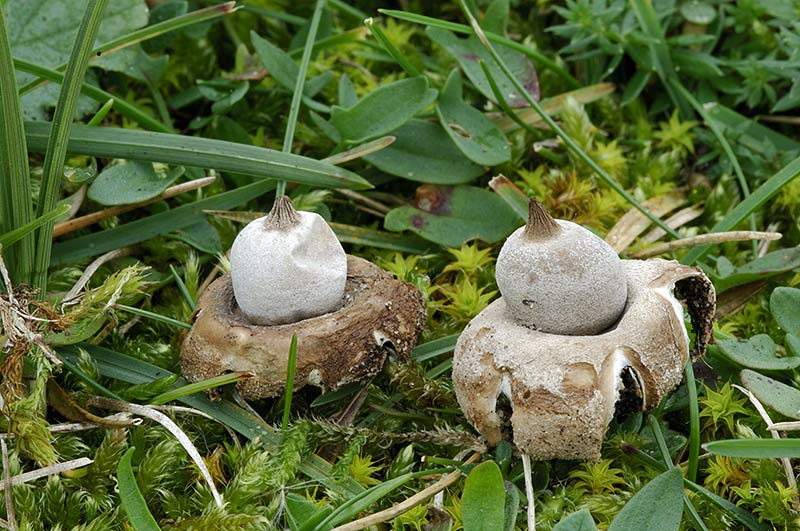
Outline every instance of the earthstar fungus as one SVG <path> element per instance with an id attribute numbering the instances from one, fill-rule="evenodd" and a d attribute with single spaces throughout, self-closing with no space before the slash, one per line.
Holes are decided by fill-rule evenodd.
<path id="1" fill-rule="evenodd" d="M 617 408 L 652 409 L 681 382 L 684 365 L 690 357 L 701 356 L 711 338 L 715 301 L 713 285 L 700 269 L 661 259 L 620 261 L 622 288 L 627 295 L 618 314 L 599 331 L 590 333 L 565 330 L 550 334 L 539 327 L 537 322 L 525 322 L 518 305 L 508 300 L 509 289 L 499 278 L 504 272 L 498 259 L 498 282 L 502 295 L 471 321 L 458 339 L 453 358 L 453 379 L 457 398 L 467 418 L 492 446 L 510 437 L 520 450 L 535 460 L 562 459 L 598 459 L 604 435 Z M 555 299 L 543 301 L 551 312 L 572 312 L 576 302 L 536 286 L 518 286 L 511 290 L 512 297 L 521 292 L 545 294 Z M 541 213 L 549 216 L 537 203 L 531 206 L 531 218 L 525 230 L 542 225 Z M 692 352 L 679 298 L 683 300 L 691 318 L 695 339 Z M 519 266 L 514 272 L 520 283 L 541 279 L 538 271 L 527 277 Z M 596 299 L 574 291 L 568 293 L 580 304 L 591 306 Z M 574 270 L 575 264 L 566 263 L 558 267 L 548 264 L 544 266 L 559 271 Z M 571 260 L 574 254 L 565 253 L 555 259 Z M 595 290 L 591 279 L 580 289 Z M 593 254 L 585 254 L 581 259 L 592 260 Z M 557 317 L 558 322 L 569 322 L 569 318 Z M 563 229 L 565 221 L 554 221 Z M 561 240 L 567 246 L 571 240 Z"/>
<path id="2" fill-rule="evenodd" d="M 212 282 L 200 298 L 192 318 L 192 328 L 181 344 L 182 373 L 190 380 L 197 381 L 231 371 L 251 371 L 253 376 L 236 384 L 243 398 L 253 399 L 278 396 L 285 387 L 290 346 L 293 334 L 299 337 L 294 388 L 309 384 L 331 391 L 345 384 L 370 378 L 380 371 L 390 349 L 402 359 L 408 357 L 427 318 L 421 294 L 413 285 L 399 281 L 372 263 L 357 257 L 346 255 L 327 224 L 315 214 L 294 211 L 290 200 L 278 198 L 271 214 L 254 221 L 243 230 L 233 247 L 231 259 L 232 272 Z"/>

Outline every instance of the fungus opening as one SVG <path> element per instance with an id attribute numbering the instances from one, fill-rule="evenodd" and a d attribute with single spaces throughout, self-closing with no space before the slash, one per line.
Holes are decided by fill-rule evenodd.
<path id="1" fill-rule="evenodd" d="M 614 417 L 618 419 L 624 419 L 630 415 L 644 410 L 644 384 L 639 373 L 631 366 L 629 365 L 622 368 L 618 376 L 619 380 L 618 396 L 614 406 Z"/>
<path id="2" fill-rule="evenodd" d="M 560 227 L 555 220 L 534 197 L 529 200 L 528 219 L 524 231 L 524 235 L 531 240 L 542 240 L 551 238 L 560 232 Z"/>

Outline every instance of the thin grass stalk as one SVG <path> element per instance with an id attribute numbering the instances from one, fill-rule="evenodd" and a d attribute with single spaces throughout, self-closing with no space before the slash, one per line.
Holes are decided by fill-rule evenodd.
<path id="1" fill-rule="evenodd" d="M 108 0 L 89 0 L 82 19 L 70 57 L 56 107 L 44 162 L 43 174 L 37 212 L 38 217 L 53 210 L 58 198 L 63 167 L 66 156 L 70 127 L 74 117 L 81 86 L 88 64 L 89 56 L 99 29 Z M 49 221 L 38 230 L 36 250 L 34 260 L 33 286 L 40 289 L 39 297 L 44 298 L 46 294 L 47 274 L 53 242 L 52 234 L 54 221 Z"/>
<path id="2" fill-rule="evenodd" d="M 191 311 L 194 311 L 196 307 L 195 301 L 194 301 L 189 293 L 187 288 L 183 280 L 178 273 L 172 264 L 170 264 L 170 270 L 173 277 L 179 290 L 191 309 Z"/>
<path id="3" fill-rule="evenodd" d="M 568 135 L 558 125 L 533 98 L 499 55 L 489 41 L 463 0 L 459 0 L 462 10 L 472 26 L 474 33 L 489 52 L 498 66 L 512 83 L 516 89 L 529 104 L 533 107 L 543 120 L 570 149 L 596 173 L 604 182 L 644 215 L 651 221 L 673 238 L 680 238 L 679 234 L 641 204 L 609 175 Z"/>
<path id="4" fill-rule="evenodd" d="M 0 208 L 4 232 L 9 232 L 27 225 L 33 220 L 33 216 L 27 148 L 21 106 L 17 93 L 15 73 L 13 66 L 11 47 L 4 14 L 0 7 L 0 116 L 3 122 L 0 126 Z M 34 246 L 34 234 L 30 233 L 24 236 L 14 251 L 14 255 L 7 260 L 13 275 L 18 283 L 29 283 L 33 266 Z"/>
<path id="5" fill-rule="evenodd" d="M 689 359 L 685 367 L 684 372 L 688 395 L 688 402 L 690 421 L 688 456 L 687 479 L 696 483 L 699 465 L 700 442 L 700 420 L 698 396 L 692 361 Z"/>
<path id="6" fill-rule="evenodd" d="M 524 54 L 553 72 L 566 82 L 571 89 L 577 89 L 582 87 L 577 79 L 551 59 L 539 52 L 498 34 L 488 32 L 484 34 L 488 40 L 515 50 Z M 463 34 L 473 34 L 472 29 L 467 25 L 446 21 L 413 13 L 395 10 L 379 9 L 380 13 L 397 19 L 447 30 Z"/>
<path id="7" fill-rule="evenodd" d="M 104 118 L 105 118 L 112 108 L 115 102 L 115 98 L 111 98 L 104 104 L 101 107 L 87 123 L 87 125 L 92 126 L 99 126 Z"/>
<path id="8" fill-rule="evenodd" d="M 751 194 L 750 189 L 737 158 L 733 152 L 732 148 L 722 132 L 714 122 L 703 106 L 689 92 L 678 79 L 672 78 L 669 82 L 680 95 L 696 110 L 719 143 L 730 162 L 733 168 L 744 197 L 746 200 Z M 750 219 L 751 230 L 756 232 L 757 228 L 755 214 L 751 214 Z M 752 242 L 754 254 L 757 256 L 758 243 L 754 241 Z"/>
<path id="9" fill-rule="evenodd" d="M 298 74 L 295 85 L 285 132 L 282 150 L 285 153 L 291 153 L 295 131 L 303 96 L 303 91 L 308 68 L 317 34 L 322 13 L 326 4 L 326 0 L 317 0 L 316 6 L 312 16 Z M 276 196 L 285 195 L 286 181 L 281 180 L 277 182 L 276 191 Z"/>
<path id="10" fill-rule="evenodd" d="M 388 54 L 403 68 L 409 76 L 414 77 L 420 76 L 421 72 L 409 61 L 391 41 L 379 25 L 375 23 L 374 19 L 370 17 L 363 22 L 376 39 L 383 47 Z"/>
<path id="11" fill-rule="evenodd" d="M 190 324 L 180 321 L 176 319 L 153 312 L 139 308 L 121 304 L 115 304 L 113 308 L 144 317 L 169 325 L 189 330 L 192 328 Z"/>
<path id="12" fill-rule="evenodd" d="M 800 174 L 800 156 L 789 163 L 769 178 L 746 199 L 737 204 L 725 217 L 712 228 L 710 232 L 723 232 L 731 230 L 753 213 L 763 206 L 776 194 Z M 707 245 L 700 247 L 695 247 L 680 260 L 682 264 L 693 265 L 707 254 L 711 247 Z"/>
<path id="13" fill-rule="evenodd" d="M 291 342 L 287 364 L 287 369 L 286 386 L 283 414 L 281 428 L 281 439 L 285 438 L 288 428 L 290 417 L 296 368 L 297 348 L 298 339 L 297 334 L 293 334 Z"/>

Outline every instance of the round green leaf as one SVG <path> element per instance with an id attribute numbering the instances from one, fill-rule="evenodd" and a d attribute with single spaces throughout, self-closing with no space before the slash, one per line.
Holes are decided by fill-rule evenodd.
<path id="1" fill-rule="evenodd" d="M 562 519 L 557 525 L 553 527 L 553 531 L 596 531 L 597 529 L 590 513 L 587 509 L 581 509 L 583 510 L 577 511 Z"/>
<path id="2" fill-rule="evenodd" d="M 459 247 L 465 242 L 476 238 L 489 243 L 500 241 L 511 233 L 520 224 L 516 214 L 504 200 L 495 194 L 486 190 L 470 186 L 446 187 L 431 185 L 423 185 L 418 190 L 414 206 L 407 205 L 390 211 L 385 218 L 385 228 L 392 231 L 411 230 L 426 239 L 448 247 Z"/>
<path id="3" fill-rule="evenodd" d="M 786 370 L 795 368 L 800 366 L 800 356 L 777 357 L 775 345 L 772 339 L 768 335 L 760 334 L 746 340 L 719 340 L 717 344 L 722 353 L 732 361 L 746 368 L 762 370 Z"/>
<path id="4" fill-rule="evenodd" d="M 350 143 L 360 143 L 387 134 L 402 125 L 436 99 L 435 91 L 429 91 L 427 78 L 423 76 L 393 82 L 374 90 L 349 109 L 335 106 L 331 109 L 331 122 L 344 140 Z"/>
<path id="5" fill-rule="evenodd" d="M 496 125 L 477 109 L 465 103 L 462 98 L 462 80 L 459 70 L 454 70 L 448 78 L 438 103 L 436 110 L 442 125 L 447 133 L 467 158 L 478 164 L 489 166 L 493 166 L 506 162 L 510 159 L 510 146 L 505 136 Z"/>
<path id="6" fill-rule="evenodd" d="M 672 468 L 652 480 L 627 503 L 614 519 L 607 531 L 677 531 L 680 527 L 684 501 L 683 480 L 682 471 L 678 468 Z"/>
<path id="7" fill-rule="evenodd" d="M 122 161 L 103 170 L 92 183 L 88 190 L 88 197 L 99 204 L 109 206 L 122 205 L 140 202 L 156 197 L 162 193 L 184 172 L 184 168 L 180 166 L 169 167 L 163 164 L 138 161 Z"/>
<path id="8" fill-rule="evenodd" d="M 741 439 L 723 440 L 710 442 L 703 445 L 708 452 L 724 456 L 744 458 L 800 458 L 800 439 L 794 438 L 790 439 Z"/>
<path id="9" fill-rule="evenodd" d="M 770 298 L 770 311 L 778 323 L 787 333 L 796 334 L 800 334 L 800 289 L 787 287 L 778 287 L 773 292 Z"/>
<path id="10" fill-rule="evenodd" d="M 492 461 L 486 461 L 475 467 L 466 479 L 461 506 L 464 531 L 494 531 L 503 528 L 505 517 L 504 513 L 505 497 L 505 490 L 501 472 L 497 464 Z"/>
<path id="11" fill-rule="evenodd" d="M 759 400 L 763 404 L 771 408 L 782 415 L 795 419 L 800 419 L 800 390 L 763 375 L 754 371 L 744 369 L 740 374 L 740 378 L 744 387 L 753 393 Z"/>
<path id="12" fill-rule="evenodd" d="M 694 24 L 705 26 L 713 22 L 716 17 L 716 11 L 714 7 L 704 2 L 696 1 L 690 1 L 681 6 L 680 11 L 685 20 Z"/>
<path id="13" fill-rule="evenodd" d="M 132 458 L 135 448 L 131 446 L 122 456 L 118 465 L 117 477 L 118 481 L 118 486 L 121 502 L 132 528 L 136 531 L 160 531 L 160 528 L 149 510 L 136 482 L 131 463 Z"/>
<path id="14" fill-rule="evenodd" d="M 461 184 L 469 182 L 485 172 L 484 168 L 468 160 L 439 125 L 432 122 L 420 120 L 412 120 L 391 133 L 396 138 L 395 142 L 385 148 L 364 157 L 364 159 L 386 173 L 419 182 L 438 184 Z"/>

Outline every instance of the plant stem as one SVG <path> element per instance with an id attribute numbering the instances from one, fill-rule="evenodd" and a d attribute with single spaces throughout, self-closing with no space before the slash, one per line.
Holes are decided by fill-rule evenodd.
<path id="1" fill-rule="evenodd" d="M 691 359 L 688 359 L 684 371 L 688 395 L 690 420 L 689 443 L 689 449 L 687 475 L 689 481 L 696 482 L 698 473 L 700 446 L 700 430 L 699 407 L 698 396 L 693 367 Z"/>
<path id="2" fill-rule="evenodd" d="M 82 82 L 87 68 L 91 50 L 99 29 L 108 0 L 89 0 L 76 37 L 64 78 L 54 115 L 46 152 L 37 215 L 41 216 L 54 209 L 58 197 L 69 135 L 69 131 L 75 112 Z M 43 299 L 46 295 L 47 275 L 52 247 L 52 234 L 54 221 L 49 221 L 38 230 L 36 250 L 34 259 L 33 286 L 40 290 L 39 297 Z"/>
<path id="3" fill-rule="evenodd" d="M 288 428 L 290 417 L 293 394 L 293 387 L 296 368 L 297 350 L 298 339 L 297 334 L 293 334 L 291 342 L 287 364 L 287 371 L 284 407 L 281 429 L 281 437 L 285 438 Z"/>
<path id="4" fill-rule="evenodd" d="M 300 66 L 293 93 L 282 149 L 283 153 L 291 153 L 296 126 L 303 95 L 303 90 L 307 73 L 308 67 L 316 38 L 322 13 L 326 4 L 326 0 L 317 0 L 316 6 L 312 16 Z M 285 194 L 286 185 L 286 181 L 282 180 L 277 182 L 276 193 L 276 197 Z"/>
<path id="5" fill-rule="evenodd" d="M 491 44 L 474 17 L 467 7 L 464 0 L 459 0 L 462 10 L 469 21 L 475 34 L 483 45 L 489 52 L 496 63 L 523 98 L 533 107 L 543 120 L 581 160 L 585 162 L 604 182 L 649 219 L 673 238 L 680 238 L 679 234 L 642 205 L 609 175 L 568 135 L 558 125 L 542 108 L 533 98 L 499 55 Z"/>
<path id="6" fill-rule="evenodd" d="M 28 225 L 33 219 L 27 148 L 20 100 L 16 91 L 16 80 L 11 58 L 12 54 L 4 13 L 0 7 L 0 116 L 3 122 L 0 127 L 0 215 L 4 232 L 10 232 Z M 8 260 L 9 265 L 17 283 L 29 283 L 34 258 L 34 233 L 28 233 L 22 239 L 13 258 Z"/>

